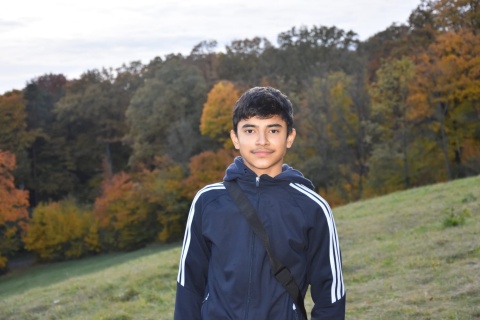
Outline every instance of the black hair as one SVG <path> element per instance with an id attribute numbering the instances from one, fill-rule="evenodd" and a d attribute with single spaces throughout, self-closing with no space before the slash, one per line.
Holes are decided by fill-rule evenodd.
<path id="1" fill-rule="evenodd" d="M 292 104 L 286 95 L 274 88 L 270 87 L 253 87 L 242 94 L 242 95 L 235 104 L 232 116 L 233 128 L 236 135 L 237 133 L 237 127 L 239 122 L 253 117 L 258 117 L 264 119 L 270 118 L 278 114 L 287 124 L 287 133 L 289 136 L 293 129 L 293 109 Z"/>

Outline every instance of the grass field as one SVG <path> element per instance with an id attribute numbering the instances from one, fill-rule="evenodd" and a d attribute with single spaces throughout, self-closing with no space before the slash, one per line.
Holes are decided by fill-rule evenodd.
<path id="1" fill-rule="evenodd" d="M 480 176 L 410 190 L 351 204 L 334 210 L 335 217 L 342 247 L 345 280 L 347 289 L 347 319 L 389 320 L 396 319 L 459 319 L 463 320 L 480 319 Z M 36 266 L 18 270 L 0 278 L 0 319 L 100 319 L 117 320 L 140 319 L 172 319 L 180 244 L 153 246 L 134 252 L 104 255 L 75 261 Z M 307 310 L 313 303 L 307 298 Z"/>

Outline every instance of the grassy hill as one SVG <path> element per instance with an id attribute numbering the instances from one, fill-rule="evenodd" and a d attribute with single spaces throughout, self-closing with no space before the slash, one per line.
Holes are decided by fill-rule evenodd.
<path id="1" fill-rule="evenodd" d="M 480 176 L 410 190 L 351 204 L 334 210 L 342 248 L 347 296 L 347 319 L 463 319 L 480 319 Z M 111 320 L 144 319 L 172 319 L 180 244 L 165 246 L 152 246 L 135 252 L 106 255 L 68 262 L 35 266 L 0 277 L 0 319 L 106 319 Z M 311 301 L 307 300 L 307 309 L 312 307 Z"/>

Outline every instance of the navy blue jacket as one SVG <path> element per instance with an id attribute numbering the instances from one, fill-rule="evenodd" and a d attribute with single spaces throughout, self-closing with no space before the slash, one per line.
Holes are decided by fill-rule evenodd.
<path id="1" fill-rule="evenodd" d="M 300 319 L 300 312 L 296 310 L 293 300 L 272 274 L 271 266 L 262 241 L 256 237 L 222 183 L 207 185 L 198 192 L 192 203 L 188 218 L 179 267 L 174 320 L 218 319 L 282 320 Z M 281 173 L 274 178 L 267 175 L 257 177 L 238 156 L 227 170 L 224 180 L 236 180 L 256 209 L 268 233 L 273 253 L 290 269 L 304 296 L 310 284 L 314 306 L 311 312 L 312 320 L 345 318 L 345 294 L 338 237 L 332 212 L 327 202 L 314 192 L 312 184 L 298 171 L 284 164 Z"/>

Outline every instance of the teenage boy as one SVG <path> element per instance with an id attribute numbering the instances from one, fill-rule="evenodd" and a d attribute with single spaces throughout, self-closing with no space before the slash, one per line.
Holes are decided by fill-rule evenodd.
<path id="1" fill-rule="evenodd" d="M 284 94 L 272 87 L 255 87 L 244 93 L 235 105 L 233 113 L 233 129 L 230 134 L 235 147 L 241 154 L 226 170 L 225 181 L 235 180 L 255 208 L 267 232 L 272 251 L 291 273 L 304 297 L 310 284 L 314 306 L 311 312 L 311 319 L 345 319 L 345 297 L 339 242 L 332 211 L 326 201 L 315 192 L 312 183 L 296 170 L 282 163 L 287 150 L 292 146 L 296 134 L 293 124 L 292 104 Z M 244 216 L 222 183 L 215 183 L 201 189 L 194 198 L 189 213 L 180 261 L 174 318 L 178 320 L 213 319 L 227 319 L 280 320 L 301 319 L 301 314 L 292 298 L 272 274 L 272 268 L 264 244 L 253 232 Z"/>

